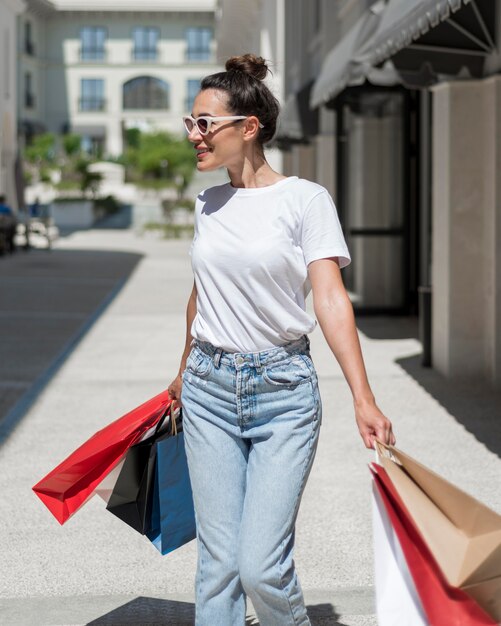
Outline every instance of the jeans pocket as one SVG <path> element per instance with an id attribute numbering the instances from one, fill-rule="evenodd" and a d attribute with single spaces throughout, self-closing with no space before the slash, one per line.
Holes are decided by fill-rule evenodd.
<path id="1" fill-rule="evenodd" d="M 194 347 L 189 354 L 186 364 L 186 370 L 197 377 L 205 378 L 209 376 L 212 370 L 213 365 L 213 361 L 211 357 L 196 347 Z"/>
<path id="2" fill-rule="evenodd" d="M 311 380 L 312 374 L 308 367 L 299 355 L 286 360 L 271 364 L 263 369 L 262 376 L 265 381 L 269 384 L 278 387 L 293 387 L 302 384 Z"/>

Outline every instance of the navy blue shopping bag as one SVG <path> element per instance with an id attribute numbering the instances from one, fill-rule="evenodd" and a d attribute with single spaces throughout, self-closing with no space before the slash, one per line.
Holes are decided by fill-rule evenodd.
<path id="1" fill-rule="evenodd" d="M 196 537 L 195 517 L 192 494 L 185 449 L 183 431 L 177 434 L 166 436 L 156 441 L 156 462 L 154 475 L 153 498 L 151 511 L 150 528 L 147 536 L 156 548 L 164 555 L 187 543 Z"/>

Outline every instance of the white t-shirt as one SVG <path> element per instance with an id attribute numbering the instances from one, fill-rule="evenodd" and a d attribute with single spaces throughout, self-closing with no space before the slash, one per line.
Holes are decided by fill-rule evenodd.
<path id="1" fill-rule="evenodd" d="M 350 257 L 332 198 L 324 187 L 296 176 L 292 176 L 264 188 L 235 188 L 229 183 L 207 189 L 197 197 L 195 211 L 195 230 L 190 252 L 197 291 L 197 313 L 191 328 L 191 336 L 231 352 L 256 352 L 287 343 L 313 331 L 317 322 L 305 310 L 305 300 L 311 289 L 307 271 L 308 264 L 319 258 L 338 257 L 341 268 L 350 263 Z"/>

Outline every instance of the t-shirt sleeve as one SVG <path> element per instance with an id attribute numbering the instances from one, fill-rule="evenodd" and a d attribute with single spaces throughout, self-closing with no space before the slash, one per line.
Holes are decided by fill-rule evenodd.
<path id="1" fill-rule="evenodd" d="M 338 257 L 341 269 L 346 266 L 352 261 L 345 241 L 335 205 L 329 193 L 325 190 L 317 194 L 309 203 L 303 215 L 301 231 L 301 243 L 306 265 L 317 259 Z"/>
<path id="2" fill-rule="evenodd" d="M 198 201 L 199 203 L 198 197 L 195 204 L 195 209 L 193 214 L 194 218 L 193 229 L 193 238 L 188 252 L 190 257 L 191 257 L 193 252 L 195 241 L 197 237 L 198 231 Z"/>

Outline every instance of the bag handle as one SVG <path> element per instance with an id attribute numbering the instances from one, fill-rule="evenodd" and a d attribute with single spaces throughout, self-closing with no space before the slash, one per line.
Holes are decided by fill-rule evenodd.
<path id="1" fill-rule="evenodd" d="M 379 464 L 379 458 L 386 458 L 400 465 L 400 463 L 397 457 L 393 452 L 395 450 L 394 446 L 389 445 L 384 443 L 378 439 L 374 439 L 374 445 L 376 452 L 376 459 Z"/>

